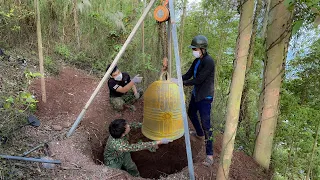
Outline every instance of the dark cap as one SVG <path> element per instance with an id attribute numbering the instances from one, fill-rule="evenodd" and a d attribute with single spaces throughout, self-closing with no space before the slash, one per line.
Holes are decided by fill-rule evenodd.
<path id="1" fill-rule="evenodd" d="M 118 68 L 117 66 L 117 64 L 112 71 L 111 74 L 115 72 Z M 106 69 L 107 72 L 109 68 L 110 68 L 111 64 L 109 64 Z"/>

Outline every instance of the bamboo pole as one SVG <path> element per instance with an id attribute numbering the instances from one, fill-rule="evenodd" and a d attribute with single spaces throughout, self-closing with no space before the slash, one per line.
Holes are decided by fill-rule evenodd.
<path id="1" fill-rule="evenodd" d="M 42 76 L 41 77 L 41 84 L 42 100 L 45 104 L 46 102 L 46 91 L 45 84 L 44 73 L 43 52 L 42 41 L 41 30 L 40 13 L 39 4 L 38 0 L 34 0 L 35 6 L 36 6 L 37 24 L 37 32 L 38 48 L 39 60 L 40 72 Z"/>
<path id="2" fill-rule="evenodd" d="M 184 41 L 184 31 L 185 23 L 186 11 L 186 7 L 188 3 L 188 0 L 184 0 L 183 3 L 183 9 L 181 18 L 181 22 L 180 35 L 180 54 L 182 54 L 183 47 Z"/>
<path id="3" fill-rule="evenodd" d="M 101 88 L 109 76 L 110 76 L 111 72 L 112 71 L 119 60 L 124 53 L 127 47 L 133 38 L 141 24 L 142 24 L 142 22 L 145 18 L 156 0 L 151 0 L 149 4 L 146 8 L 132 31 L 122 47 L 109 68 L 95 90 L 77 118 L 73 125 L 67 134 L 67 137 L 70 137 L 73 133 L 79 124 L 83 117 L 86 111 Z"/>
<path id="4" fill-rule="evenodd" d="M 178 79 L 179 91 L 181 107 L 182 111 L 182 115 L 184 122 L 185 140 L 186 148 L 188 163 L 189 175 L 191 180 L 195 180 L 193 165 L 192 154 L 190 140 L 190 136 L 189 132 L 187 115 L 186 111 L 184 95 L 182 79 L 181 70 L 181 64 L 180 60 L 178 43 L 177 32 L 176 24 L 175 19 L 174 5 L 173 0 L 169 0 L 170 16 L 171 25 L 172 29 L 172 37 L 173 41 L 174 49 L 176 64 L 177 77 Z"/>
<path id="5" fill-rule="evenodd" d="M 234 64 L 234 69 L 232 77 L 232 81 L 230 87 L 230 94 L 228 100 L 226 120 L 225 126 L 225 130 L 223 136 L 222 150 L 220 154 L 220 161 L 216 178 L 218 180 L 225 180 L 229 179 L 230 166 L 232 162 L 232 158 L 233 154 L 235 137 L 236 135 L 239 117 L 240 105 L 245 79 L 246 66 L 252 32 L 254 9 L 254 0 L 247 0 L 241 5 L 240 10 L 240 21 L 238 29 L 239 29 L 237 42 L 236 53 L 236 58 Z"/>
<path id="6" fill-rule="evenodd" d="M 142 51 L 143 65 L 147 64 L 146 63 L 145 58 L 145 35 L 144 26 L 145 24 L 143 20 L 142 24 L 142 28 L 141 26 L 142 32 L 142 38 L 141 36 L 142 42 Z M 144 79 L 143 88 L 146 88 L 146 84 L 148 82 L 145 80 Z M 143 1 L 144 5 L 144 8 L 146 8 L 146 0 Z M 146 73 L 144 70 L 143 75 L 143 77 L 146 77 Z"/>
<path id="7" fill-rule="evenodd" d="M 317 146 L 318 137 L 319 133 L 320 123 L 318 123 L 316 132 L 316 136 L 315 137 L 313 146 L 311 156 L 309 163 L 308 169 L 306 177 L 306 180 L 309 180 L 310 178 L 311 170 L 313 166 L 313 158 L 314 158 Z"/>
<path id="8" fill-rule="evenodd" d="M 77 7 L 77 0 L 73 0 L 73 9 L 74 21 L 75 35 L 77 43 L 77 49 L 80 50 L 80 31 L 78 18 Z"/>

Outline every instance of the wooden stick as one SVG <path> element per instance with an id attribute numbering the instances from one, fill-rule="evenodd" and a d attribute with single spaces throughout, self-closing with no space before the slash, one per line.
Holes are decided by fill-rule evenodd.
<path id="1" fill-rule="evenodd" d="M 42 100 L 45 104 L 46 102 L 46 92 L 44 74 L 43 51 L 42 43 L 41 28 L 40 15 L 39 4 L 38 0 L 34 0 L 35 6 L 36 6 L 37 24 L 37 32 L 38 46 L 39 60 L 40 72 L 42 76 L 41 77 L 41 84 Z"/>

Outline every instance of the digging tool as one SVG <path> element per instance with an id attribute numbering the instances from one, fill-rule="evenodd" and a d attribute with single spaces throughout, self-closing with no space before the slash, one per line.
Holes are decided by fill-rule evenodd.
<path id="1" fill-rule="evenodd" d="M 12 130 L 8 133 L 7 132 L 7 136 L 1 136 L 0 134 L 0 140 L 1 144 L 6 144 L 8 140 L 8 137 L 15 131 L 20 129 L 25 126 L 30 125 L 35 127 L 39 127 L 41 123 L 40 122 L 34 115 L 29 115 L 27 119 L 27 123 L 20 126 L 19 127 Z"/>
<path id="2" fill-rule="evenodd" d="M 29 158 L 25 157 L 17 156 L 1 155 L 0 153 L 0 158 L 2 158 L 12 160 L 17 160 L 28 161 L 37 162 L 46 163 L 57 164 L 61 164 L 61 161 L 59 160 L 51 160 L 44 158 Z"/>
<path id="3" fill-rule="evenodd" d="M 47 143 L 43 143 L 41 144 L 40 144 L 37 146 L 33 148 L 28 151 L 27 151 L 22 154 L 22 157 L 24 157 L 34 151 L 40 148 L 48 146 Z"/>

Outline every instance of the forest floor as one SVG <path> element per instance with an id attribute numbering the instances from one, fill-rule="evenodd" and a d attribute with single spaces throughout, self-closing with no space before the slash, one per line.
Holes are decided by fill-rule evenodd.
<path id="1" fill-rule="evenodd" d="M 135 103 L 136 111 L 126 109 L 122 112 L 116 112 L 110 107 L 108 89 L 105 84 L 87 111 L 79 126 L 71 137 L 67 138 L 66 135 L 72 125 L 100 81 L 97 77 L 90 75 L 85 71 L 80 70 L 70 67 L 63 67 L 58 76 L 47 77 L 46 81 L 47 103 L 41 102 L 41 95 L 40 78 L 31 83 L 30 90 L 36 97 L 39 101 L 35 115 L 40 119 L 41 123 L 40 127 L 25 126 L 20 129 L 15 131 L 7 144 L 2 147 L 1 154 L 16 155 L 20 155 L 27 150 L 42 143 L 49 144 L 47 156 L 53 159 L 62 161 L 61 165 L 57 165 L 52 169 L 44 169 L 41 163 L 8 160 L 6 161 L 1 161 L 2 165 L 9 167 L 9 174 L 18 179 L 114 179 L 188 179 L 187 156 L 185 150 L 185 142 L 183 137 L 167 145 L 161 145 L 155 154 L 148 151 L 132 152 L 132 158 L 136 162 L 142 178 L 134 178 L 124 171 L 110 168 L 103 165 L 103 152 L 108 135 L 107 128 L 110 122 L 117 118 L 122 118 L 132 122 L 142 122 L 143 116 L 143 98 Z M 192 137 L 191 141 L 195 175 L 196 179 L 215 179 L 219 161 L 219 154 L 221 153 L 222 135 L 216 135 L 214 143 L 214 163 L 211 168 L 204 167 L 201 163 L 205 156 L 205 152 L 204 143 Z M 239 180 L 247 180 L 270 179 L 269 175 L 262 170 L 254 161 L 251 157 L 240 151 L 236 151 L 233 155 L 232 164 L 230 170 L 230 179 Z M 131 142 L 141 141 L 150 141 L 139 131 L 132 131 Z M 45 156 L 44 150 L 41 148 L 29 154 L 28 157 L 41 157 Z M 0 168 L 0 179 L 4 177 Z"/>

